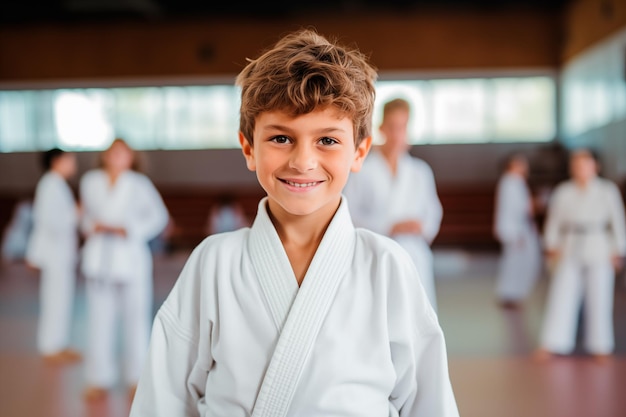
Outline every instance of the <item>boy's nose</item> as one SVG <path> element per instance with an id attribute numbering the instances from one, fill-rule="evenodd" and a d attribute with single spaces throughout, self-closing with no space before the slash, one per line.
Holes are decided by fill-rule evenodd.
<path id="1" fill-rule="evenodd" d="M 300 172 L 305 172 L 313 169 L 317 167 L 317 158 L 314 150 L 309 146 L 301 145 L 299 146 L 295 146 L 290 159 L 289 164 L 290 168 L 292 168 Z"/>

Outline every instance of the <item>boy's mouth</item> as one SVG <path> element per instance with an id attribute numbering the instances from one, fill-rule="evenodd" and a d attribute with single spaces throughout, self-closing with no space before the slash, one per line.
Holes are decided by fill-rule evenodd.
<path id="1" fill-rule="evenodd" d="M 298 182 L 290 180 L 282 179 L 278 179 L 282 182 L 293 187 L 300 188 L 306 188 L 313 187 L 321 183 L 321 181 L 298 181 Z"/>

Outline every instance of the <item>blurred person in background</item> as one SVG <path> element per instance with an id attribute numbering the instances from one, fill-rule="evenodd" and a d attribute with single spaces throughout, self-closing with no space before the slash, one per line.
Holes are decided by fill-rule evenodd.
<path id="1" fill-rule="evenodd" d="M 124 350 L 124 381 L 132 398 L 148 348 L 151 321 L 153 293 L 152 288 L 152 259 L 148 241 L 159 235 L 166 226 L 169 215 L 160 195 L 148 177 L 138 172 L 135 152 L 123 139 L 115 139 L 109 148 L 101 154 L 101 168 L 86 172 L 80 182 L 80 194 L 84 212 L 82 227 L 86 239 L 82 254 L 81 269 L 86 278 L 88 321 L 88 341 L 86 355 L 86 379 L 88 385 L 84 395 L 88 401 L 104 398 L 117 381 L 116 342 L 116 319 L 119 313 L 123 327 Z"/>
<path id="2" fill-rule="evenodd" d="M 527 158 L 521 154 L 515 154 L 507 158 L 505 170 L 497 183 L 494 219 L 494 233 L 497 239 L 501 244 L 501 256 L 497 280 L 496 295 L 500 304 L 504 308 L 517 309 L 531 292 L 541 272 L 541 249 L 539 237 L 534 219 L 533 201 L 527 182 L 529 171 L 529 164 Z"/>
<path id="3" fill-rule="evenodd" d="M 227 194 L 222 194 L 211 208 L 207 222 L 206 231 L 207 235 L 232 231 L 249 226 L 250 222 L 246 217 L 243 208 L 240 203 L 238 203 L 233 195 Z"/>
<path id="4" fill-rule="evenodd" d="M 391 237 L 407 250 L 417 267 L 422 284 L 434 309 L 437 310 L 433 265 L 433 256 L 430 245 L 438 233 L 443 215 L 442 207 L 437 194 L 433 172 L 427 162 L 409 155 L 408 128 L 411 107 L 406 100 L 398 98 L 384 104 L 382 122 L 379 129 L 385 140 L 383 144 L 372 148 L 360 171 L 351 176 L 344 190 L 355 225 Z"/>
<path id="5" fill-rule="evenodd" d="M 556 189 L 549 203 L 544 235 L 545 250 L 553 271 L 539 347 L 535 353 L 536 359 L 545 360 L 556 354 L 570 354 L 575 347 L 577 327 L 580 307 L 584 305 L 584 349 L 600 361 L 606 361 L 614 351 L 613 308 L 615 271 L 622 266 L 622 258 L 626 253 L 626 230 L 623 200 L 618 188 L 613 182 L 599 177 L 597 160 L 592 150 L 580 149 L 572 152 L 570 158 L 571 179 L 560 184 Z"/>
<path id="6" fill-rule="evenodd" d="M 2 262 L 6 264 L 14 262 L 24 262 L 29 240 L 33 225 L 33 201 L 30 199 L 23 199 L 16 203 L 10 220 L 3 231 L 1 252 L 2 254 Z"/>
<path id="7" fill-rule="evenodd" d="M 44 360 L 50 363 L 69 363 L 79 361 L 82 357 L 76 350 L 69 348 L 69 344 L 76 280 L 76 272 L 78 253 L 78 233 L 79 211 L 72 191 L 67 181 L 76 174 L 77 166 L 76 155 L 56 148 L 43 153 L 42 160 L 45 172 L 37 184 L 33 206 L 33 229 L 29 239 L 26 254 L 26 262 L 32 268 L 40 271 L 40 304 L 37 337 L 37 347 Z"/>

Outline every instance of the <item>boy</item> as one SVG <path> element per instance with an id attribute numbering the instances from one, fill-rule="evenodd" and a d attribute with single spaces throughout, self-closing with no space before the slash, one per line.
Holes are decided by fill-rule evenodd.
<path id="1" fill-rule="evenodd" d="M 73 194 L 67 182 L 76 172 L 76 155 L 56 148 L 43 153 L 43 162 L 45 173 L 37 184 L 33 207 L 33 231 L 29 240 L 26 256 L 27 263 L 32 267 L 41 271 L 40 292 L 40 309 L 37 336 L 38 349 L 46 362 L 53 363 L 65 363 L 74 362 L 81 359 L 81 354 L 68 347 L 71 324 L 76 279 L 78 210 Z"/>
<path id="2" fill-rule="evenodd" d="M 342 191 L 350 171 L 358 171 L 371 145 L 370 124 L 376 74 L 360 53 L 339 46 L 308 30 L 288 35 L 258 59 L 250 61 L 236 80 L 242 88 L 240 142 L 248 168 L 254 170 L 267 195 L 260 203 L 253 227 L 207 237 L 194 251 L 155 320 L 149 357 L 131 409 L 131 416 L 331 416 L 459 416 L 449 380 L 444 339 L 436 317 L 422 289 L 412 261 L 393 241 L 365 230 L 354 229 Z"/>
<path id="3" fill-rule="evenodd" d="M 579 311 L 584 299 L 585 350 L 601 363 L 610 358 L 614 348 L 613 310 L 615 270 L 621 266 L 622 258 L 626 253 L 626 231 L 623 201 L 619 189 L 613 182 L 599 177 L 596 157 L 589 149 L 579 149 L 571 152 L 570 163 L 571 179 L 557 186 L 549 203 L 544 235 L 546 255 L 555 268 L 549 290 L 545 316 L 540 341 L 540 348 L 534 353 L 537 360 L 547 360 L 555 354 L 570 354 L 575 346 Z"/>
<path id="4" fill-rule="evenodd" d="M 494 234 L 503 247 L 497 281 L 496 293 L 501 307 L 507 309 L 515 309 L 521 306 L 521 302 L 525 300 L 532 290 L 541 272 L 541 252 L 539 239 L 533 216 L 533 204 L 531 194 L 527 184 L 528 170 L 528 161 L 523 154 L 514 154 L 507 159 L 505 170 L 497 184 L 494 220 Z"/>
<path id="5" fill-rule="evenodd" d="M 443 215 L 442 207 L 437 194 L 434 176 L 431 168 L 425 161 L 411 156 L 408 151 L 408 126 L 410 114 L 410 105 L 406 100 L 398 98 L 385 103 L 383 110 L 383 119 L 379 129 L 385 139 L 383 144 L 374 149 L 365 162 L 359 174 L 351 177 L 344 192 L 349 202 L 352 216 L 357 227 L 363 227 L 388 236 L 395 240 L 408 252 L 415 263 L 423 286 L 434 309 L 437 310 L 436 293 L 433 266 L 433 256 L 430 245 L 438 233 Z"/>

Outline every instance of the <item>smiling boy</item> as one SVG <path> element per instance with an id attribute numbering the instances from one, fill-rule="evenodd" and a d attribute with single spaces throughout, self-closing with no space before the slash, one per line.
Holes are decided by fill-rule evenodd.
<path id="1" fill-rule="evenodd" d="M 390 239 L 353 226 L 342 191 L 350 172 L 359 170 L 371 146 L 371 118 L 376 73 L 359 52 L 332 43 L 309 29 L 288 35 L 255 61 L 251 60 L 236 80 L 242 89 L 240 142 L 248 168 L 254 171 L 267 196 L 261 200 L 253 227 L 210 236 L 193 251 L 174 288 L 155 318 L 149 357 L 131 411 L 131 416 L 360 416 L 459 416 L 449 380 L 444 337 L 409 256 Z"/>

